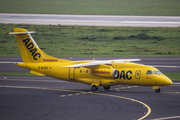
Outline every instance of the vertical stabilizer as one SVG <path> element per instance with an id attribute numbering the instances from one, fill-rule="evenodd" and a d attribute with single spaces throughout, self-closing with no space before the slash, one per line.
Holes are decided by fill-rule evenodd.
<path id="1" fill-rule="evenodd" d="M 6 33 L 9 34 L 15 34 L 16 39 L 21 55 L 22 59 L 24 63 L 33 63 L 50 62 L 67 62 L 71 60 L 60 59 L 53 57 L 50 56 L 43 52 L 38 46 L 30 34 L 31 33 L 36 33 L 32 31 L 33 32 L 28 32 L 27 30 L 20 28 L 13 28 L 14 32 L 12 33 Z"/>

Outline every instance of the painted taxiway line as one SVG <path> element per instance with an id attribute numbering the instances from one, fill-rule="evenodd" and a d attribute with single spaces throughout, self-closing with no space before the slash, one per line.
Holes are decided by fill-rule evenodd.
<path id="1" fill-rule="evenodd" d="M 136 87 L 140 87 L 138 86 L 128 86 L 126 87 L 122 87 L 110 89 L 110 90 L 114 91 L 112 90 L 120 91 L 126 89 L 135 88 Z M 101 91 L 102 91 L 102 90 L 101 89 Z"/>
<path id="2" fill-rule="evenodd" d="M 154 120 L 164 120 L 171 119 L 180 118 L 180 116 L 173 116 L 171 117 L 167 117 L 161 118 L 151 119 Z"/>
<path id="3" fill-rule="evenodd" d="M 106 96 L 118 98 L 129 100 L 131 100 L 131 101 L 139 103 L 146 107 L 148 110 L 146 114 L 142 117 L 137 120 L 141 120 L 145 118 L 149 115 L 150 115 L 151 111 L 151 108 L 146 104 L 138 100 L 137 100 L 130 98 L 119 96 L 107 94 L 97 93 L 91 93 L 93 94 Z"/>
<path id="4" fill-rule="evenodd" d="M 66 82 L 68 81 L 56 80 L 29 80 L 25 79 L 27 80 L 21 79 L 10 79 L 6 78 L 8 79 L 0 79 L 0 80 L 4 80 L 8 81 L 6 80 L 13 81 L 24 81 L 22 82 L 26 81 L 24 82 L 28 81 L 26 82 L 32 82 L 30 81 L 35 82 Z"/>
<path id="5" fill-rule="evenodd" d="M 151 65 L 151 66 L 153 66 L 153 67 L 167 67 L 167 68 L 171 68 L 172 67 L 172 68 L 180 68 L 180 66 L 163 66 L 163 65 Z M 150 66 L 150 65 L 149 65 Z"/>
<path id="6" fill-rule="evenodd" d="M 0 63 L 15 63 L 13 64 L 18 63 L 22 63 L 24 62 L 19 62 L 7 61 L 0 61 Z"/>
<path id="7" fill-rule="evenodd" d="M 87 92 L 79 91 L 71 90 L 59 89 L 49 88 L 35 87 L 21 86 L 5 86 L 4 87 L 9 88 L 15 88 L 28 89 L 32 89 L 47 90 L 61 91 L 74 92 L 76 93 L 74 94 L 79 93 L 83 93 L 88 94 L 86 93 L 97 95 L 112 97 L 123 99 L 132 101 L 133 102 L 139 103 L 140 104 L 147 108 L 147 112 L 143 112 L 145 113 L 145 115 L 138 119 L 136 120 L 141 120 L 145 118 L 150 115 L 151 111 L 151 108 L 146 104 L 145 103 L 138 100 L 126 97 L 114 95 L 108 94 L 97 93 L 100 91 L 96 92 Z M 73 94 L 68 94 L 68 96 L 73 96 Z M 66 97 L 63 95 L 62 95 L 62 96 Z M 4 86 L 1 86 L 0 87 L 2 87 Z"/>
<path id="8" fill-rule="evenodd" d="M 23 78 L 18 79 L 14 79 L 10 78 L 11 79 L 7 78 L 6 79 L 4 78 L 0 78 L 0 80 L 4 80 L 15 81 L 29 81 L 27 82 L 31 81 L 36 82 L 34 81 L 41 82 L 67 82 L 69 81 L 57 80 L 59 79 L 55 80 L 40 80 L 34 79 L 33 81 L 32 79 L 30 80 L 25 79 L 27 80 L 23 79 L 25 78 L 21 79 Z M 122 89 L 136 87 L 140 87 L 138 86 L 130 86 L 126 87 L 114 88 L 115 89 Z M 173 82 L 172 86 L 173 85 L 180 85 L 180 82 Z M 45 76 L 44 75 L 44 77 L 45 77 Z"/>
<path id="9" fill-rule="evenodd" d="M 167 68 L 165 67 L 170 68 L 180 68 L 180 66 L 172 66 L 160 65 L 149 65 L 147 66 L 160 67 L 164 67 Z M 18 63 L 22 63 L 24 62 L 19 62 L 7 61 L 0 61 L 1 64 L 5 63 L 3 64 L 13 63 L 11 64 L 15 63 L 13 64 Z"/>

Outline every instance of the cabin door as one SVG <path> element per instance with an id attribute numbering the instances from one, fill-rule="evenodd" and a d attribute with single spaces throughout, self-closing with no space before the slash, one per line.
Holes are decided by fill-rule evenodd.
<path id="1" fill-rule="evenodd" d="M 75 78 L 75 68 L 69 68 L 69 78 L 70 80 L 74 80 Z"/>

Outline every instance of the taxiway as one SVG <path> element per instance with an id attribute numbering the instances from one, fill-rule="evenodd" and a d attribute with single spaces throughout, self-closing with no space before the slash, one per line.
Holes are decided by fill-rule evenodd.
<path id="1" fill-rule="evenodd" d="M 180 25 L 180 17 L 176 16 L 123 16 L 103 15 L 71 15 L 51 14 L 16 14 L 4 13 L 0 13 L 0 23 L 9 24 L 9 23 L 18 24 L 31 24 L 50 25 L 79 25 L 98 26 L 127 26 L 138 27 L 136 26 L 145 27 L 179 27 Z"/>
<path id="2" fill-rule="evenodd" d="M 180 82 L 174 82 L 173 85 L 163 87 L 160 93 L 156 93 L 151 87 L 135 86 L 126 86 L 120 85 L 112 86 L 110 90 L 105 91 L 101 86 L 97 92 L 91 92 L 91 86 L 80 83 L 72 82 L 68 82 L 47 77 L 38 77 L 16 76 L 0 76 L 0 119 L 7 120 L 17 120 L 21 119 L 32 120 L 55 120 L 59 119 L 76 120 L 120 120 L 137 120 L 135 119 L 155 120 L 174 119 L 172 120 L 180 119 Z M 180 57 L 165 57 L 161 58 L 151 57 L 138 57 L 138 59 L 141 59 L 140 64 L 153 65 L 159 66 L 158 70 L 159 69 L 163 72 L 179 72 L 180 67 Z M 13 63 L 18 62 L 22 62 L 21 57 L 0 57 L 0 72 L 29 72 L 29 71 L 14 65 Z M 95 57 L 96 60 L 121 59 L 131 59 L 131 57 Z M 79 60 L 91 60 L 94 58 L 88 57 L 63 57 L 64 59 Z"/>
<path id="3" fill-rule="evenodd" d="M 60 57 L 63 59 L 67 59 L 76 61 L 79 60 L 94 60 L 92 59 L 99 60 L 104 60 L 121 59 L 141 59 L 141 61 L 136 61 L 135 63 L 143 64 L 153 66 L 158 68 L 161 72 L 174 73 L 180 73 L 180 57 Z M 22 61 L 21 57 L 0 57 L 0 72 L 29 72 L 29 70 L 27 70 L 18 66 L 14 65 L 14 63 L 18 62 L 22 62 Z"/>
<path id="4" fill-rule="evenodd" d="M 93 93 L 90 89 L 90 86 L 79 83 L 71 82 L 67 82 L 47 77 L 34 77 L 12 76 L 7 76 L 7 79 L 0 75 L 0 119 L 7 120 L 17 120 L 21 119 L 32 120 L 55 120 L 59 119 L 76 120 L 130 120 L 143 119 L 148 120 L 159 119 L 159 120 L 171 118 L 175 120 L 180 118 L 180 83 L 176 82 L 172 86 L 163 87 L 161 93 L 156 93 L 150 87 L 134 86 L 121 86 L 123 85 L 112 86 L 110 90 L 106 91 L 100 87 L 99 91 Z"/>

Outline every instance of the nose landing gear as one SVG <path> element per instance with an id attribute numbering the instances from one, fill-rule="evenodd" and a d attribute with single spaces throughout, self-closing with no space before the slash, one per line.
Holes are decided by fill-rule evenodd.
<path id="1" fill-rule="evenodd" d="M 154 90 L 156 91 L 154 92 L 158 93 L 162 90 L 159 88 Z"/>
<path id="2" fill-rule="evenodd" d="M 153 86 L 153 89 L 155 89 L 155 92 L 158 93 L 161 91 L 161 86 Z"/>

